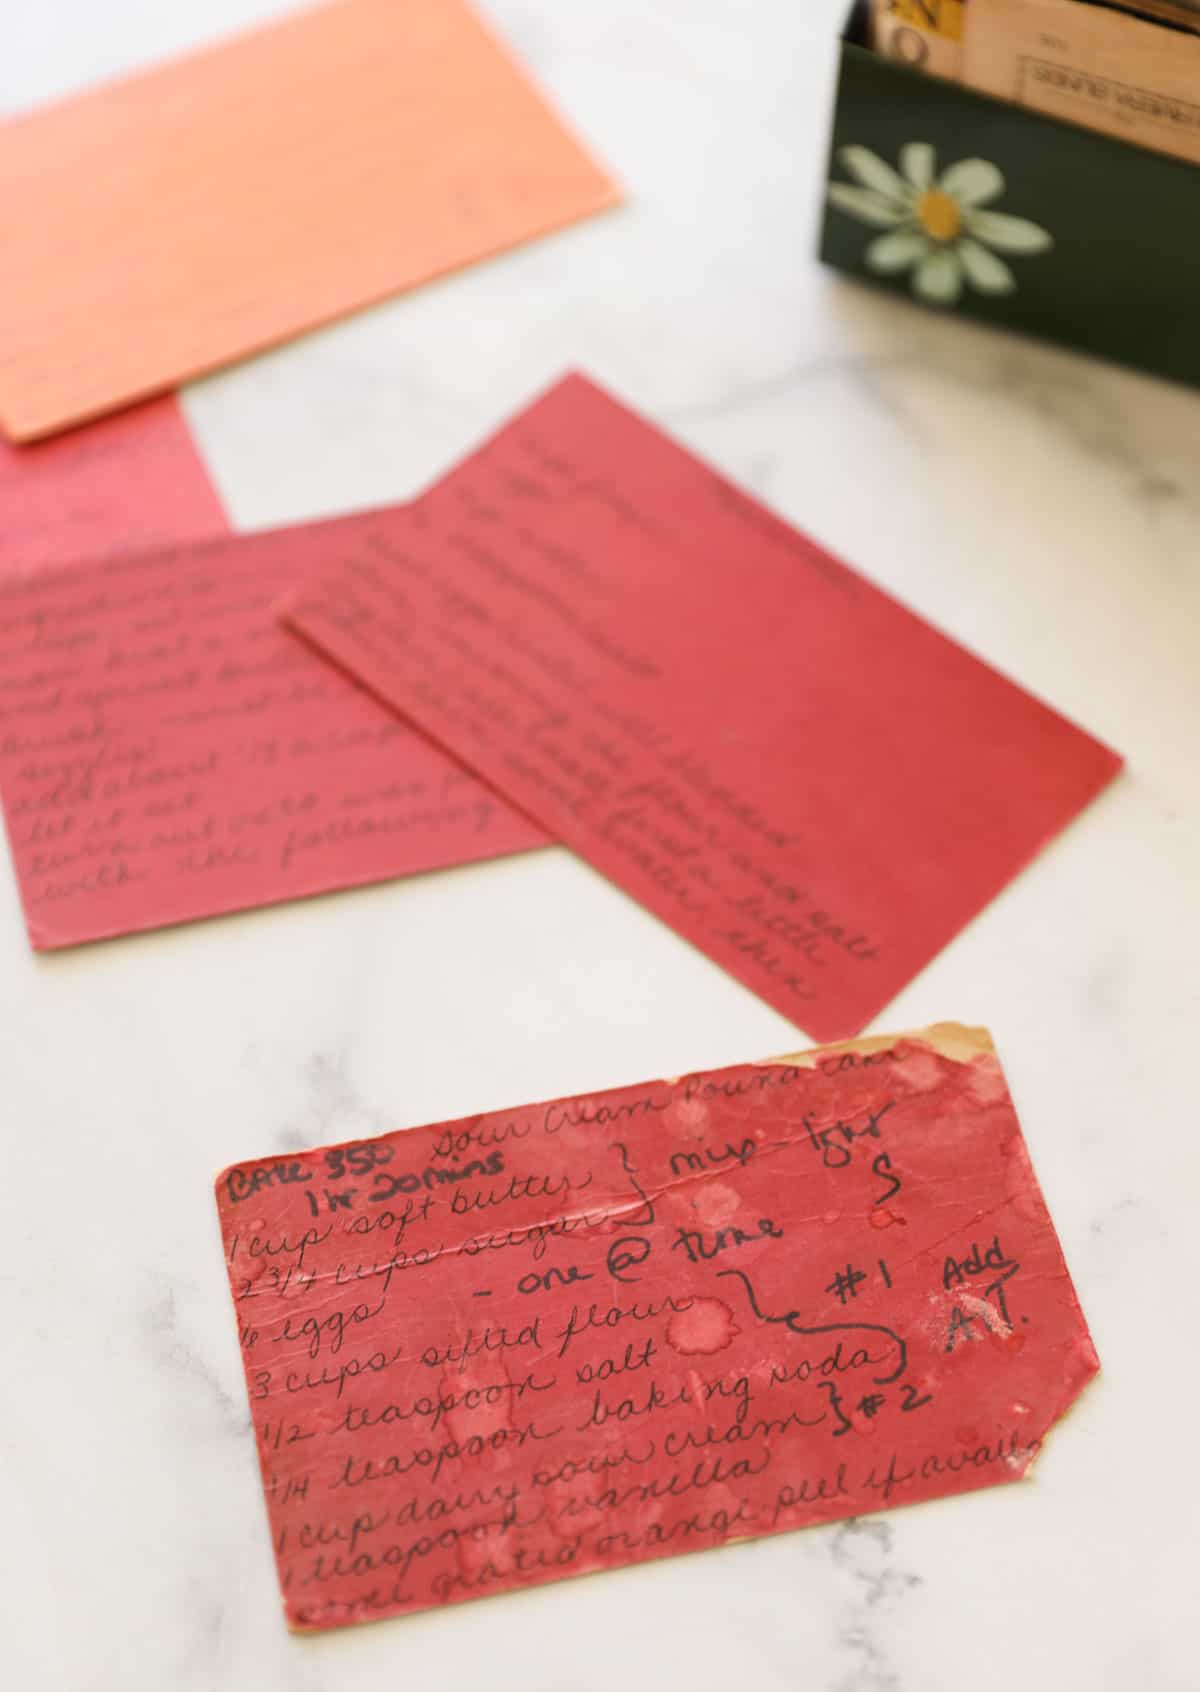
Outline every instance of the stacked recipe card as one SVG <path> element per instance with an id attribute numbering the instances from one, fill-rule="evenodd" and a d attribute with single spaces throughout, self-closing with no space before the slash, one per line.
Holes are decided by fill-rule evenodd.
<path id="1" fill-rule="evenodd" d="M 870 39 L 875 50 L 917 69 L 956 81 L 991 96 L 1195 163 L 1200 162 L 1200 6 L 1193 0 L 1134 0 L 1126 6 L 1103 0 L 871 0 Z"/>

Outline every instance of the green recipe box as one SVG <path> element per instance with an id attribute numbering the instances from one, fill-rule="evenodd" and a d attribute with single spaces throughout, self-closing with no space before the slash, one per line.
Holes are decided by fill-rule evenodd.
<path id="1" fill-rule="evenodd" d="M 830 265 L 933 307 L 1050 339 L 1200 386 L 1200 168 L 1020 108 L 922 73 L 868 49 L 866 0 L 855 0 L 844 32 L 820 256 Z"/>

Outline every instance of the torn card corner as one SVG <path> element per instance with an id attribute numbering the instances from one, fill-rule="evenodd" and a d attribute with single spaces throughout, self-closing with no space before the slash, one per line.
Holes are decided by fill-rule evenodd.
<path id="1" fill-rule="evenodd" d="M 894 1035 L 866 1035 L 831 1045 L 822 1045 L 761 1060 L 756 1067 L 772 1066 L 784 1063 L 798 1067 L 811 1067 L 839 1056 L 864 1056 L 891 1051 L 901 1046 L 920 1045 L 956 1063 L 965 1063 L 981 1056 L 995 1056 L 995 1045 L 989 1029 L 947 1021 L 930 1025 L 924 1028 Z"/>
<path id="2" fill-rule="evenodd" d="M 975 1025 L 966 1025 L 955 1022 L 939 1022 L 909 1036 L 932 1048 L 943 1056 L 959 1062 L 966 1062 L 978 1056 L 995 1056 L 995 1044 L 989 1029 Z"/>
<path id="3" fill-rule="evenodd" d="M 1045 1453 L 1047 1445 L 1066 1420 L 1076 1412 L 1081 1400 L 1102 1372 L 1102 1367 L 1098 1354 L 1087 1330 L 1077 1340 L 1069 1378 L 1064 1383 L 1064 1394 L 1045 1430 L 1032 1444 L 1015 1478 L 1022 1480 L 1033 1480 Z"/>

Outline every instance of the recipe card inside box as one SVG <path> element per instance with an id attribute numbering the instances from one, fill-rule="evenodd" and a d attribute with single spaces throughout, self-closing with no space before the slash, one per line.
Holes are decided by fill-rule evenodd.
<path id="1" fill-rule="evenodd" d="M 1200 245 L 1193 236 L 1200 209 L 1200 167 L 1036 112 L 911 68 L 870 49 L 868 0 L 855 0 L 843 31 L 820 252 L 826 264 L 937 309 L 1028 333 L 1200 386 L 1200 318 L 1192 306 L 1200 291 Z"/>

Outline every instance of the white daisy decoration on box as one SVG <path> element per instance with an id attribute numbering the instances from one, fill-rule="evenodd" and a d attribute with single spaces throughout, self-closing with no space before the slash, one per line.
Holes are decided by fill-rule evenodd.
<path id="1" fill-rule="evenodd" d="M 866 146 L 841 147 L 838 157 L 854 183 L 832 182 L 829 187 L 830 203 L 865 224 L 884 231 L 866 248 L 866 267 L 882 276 L 911 271 L 912 292 L 927 303 L 949 306 L 958 302 L 965 284 L 985 295 L 999 296 L 1014 292 L 1018 283 L 1011 267 L 1000 255 L 1034 256 L 1048 251 L 1054 243 L 1049 232 L 1031 220 L 989 209 L 1006 192 L 1005 176 L 995 164 L 979 158 L 962 159 L 938 175 L 935 149 L 930 144 L 914 141 L 901 148 L 899 173 Z"/>

